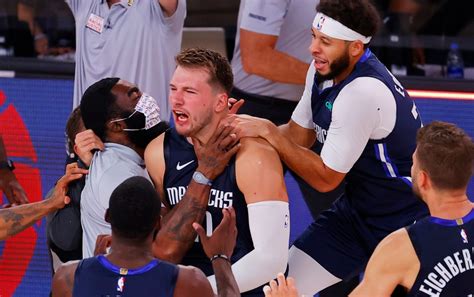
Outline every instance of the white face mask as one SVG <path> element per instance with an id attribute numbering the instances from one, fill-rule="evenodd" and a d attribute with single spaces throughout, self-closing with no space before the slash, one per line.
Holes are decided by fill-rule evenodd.
<path id="1" fill-rule="evenodd" d="M 126 120 L 130 118 L 137 112 L 141 113 L 145 115 L 145 127 L 141 128 L 133 129 L 122 129 L 125 131 L 133 131 L 148 130 L 156 125 L 161 122 L 160 115 L 160 109 L 156 102 L 154 98 L 147 94 L 143 93 L 135 107 L 135 111 L 129 116 L 125 118 L 117 119 L 110 121 L 111 123 Z"/>

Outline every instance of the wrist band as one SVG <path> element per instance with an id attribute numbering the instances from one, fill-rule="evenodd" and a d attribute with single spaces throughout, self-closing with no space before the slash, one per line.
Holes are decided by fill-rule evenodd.
<path id="1" fill-rule="evenodd" d="M 229 258 L 226 255 L 222 254 L 217 254 L 213 256 L 210 259 L 211 263 L 212 262 L 215 260 L 221 258 L 219 259 L 223 259 L 229 262 L 230 262 Z"/>
<path id="2" fill-rule="evenodd" d="M 208 179 L 205 175 L 198 171 L 195 171 L 193 174 L 192 179 L 197 183 L 205 185 L 212 186 L 212 180 Z"/>

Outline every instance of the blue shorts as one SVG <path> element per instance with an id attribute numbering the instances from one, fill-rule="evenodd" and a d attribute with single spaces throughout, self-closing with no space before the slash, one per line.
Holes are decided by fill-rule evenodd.
<path id="1" fill-rule="evenodd" d="M 343 195 L 333 203 L 331 208 L 322 212 L 319 216 L 294 243 L 295 246 L 310 256 L 332 274 L 341 279 L 348 279 L 362 272 L 378 242 L 388 234 L 379 234 L 375 235 L 364 222 L 356 211 L 349 204 L 348 198 Z"/>

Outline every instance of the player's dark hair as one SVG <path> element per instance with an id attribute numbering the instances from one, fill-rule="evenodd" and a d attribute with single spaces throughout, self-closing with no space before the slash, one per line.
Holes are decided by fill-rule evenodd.
<path id="1" fill-rule="evenodd" d="M 351 29 L 367 37 L 370 36 L 374 36 L 377 32 L 381 23 L 380 16 L 375 6 L 371 2 L 370 0 L 321 0 L 317 6 L 316 10 L 336 20 Z"/>
<path id="2" fill-rule="evenodd" d="M 69 153 L 74 153 L 74 143 L 76 135 L 83 130 L 84 126 L 81 115 L 80 108 L 81 107 L 76 107 L 70 115 L 67 121 L 65 131 L 67 140 L 67 144 Z"/>
<path id="3" fill-rule="evenodd" d="M 80 106 L 81 113 L 84 124 L 87 129 L 92 129 L 99 138 L 104 141 L 105 138 L 106 122 L 118 113 L 118 108 L 115 103 L 116 101 L 116 96 L 111 92 L 112 88 L 116 85 L 120 78 L 105 78 L 91 85 L 83 94 Z"/>
<path id="4" fill-rule="evenodd" d="M 128 240 L 143 241 L 154 231 L 159 219 L 161 206 L 159 197 L 155 189 L 149 180 L 143 177 L 136 176 L 127 179 L 118 186 L 112 193 L 109 202 L 108 219 L 112 227 L 112 231 L 115 235 Z"/>
<path id="5" fill-rule="evenodd" d="M 474 169 L 474 143 L 468 134 L 460 128 L 453 124 L 443 122 L 435 121 L 419 129 L 417 136 L 417 144 L 416 157 L 418 161 L 420 169 L 427 173 L 435 187 L 439 189 L 450 190 L 462 189 L 466 188 Z"/>
<path id="6" fill-rule="evenodd" d="M 177 65 L 186 68 L 204 68 L 209 72 L 210 78 L 209 83 L 219 87 L 229 95 L 233 86 L 233 76 L 232 69 L 227 59 L 219 53 L 209 49 L 194 48 L 190 48 L 184 50 L 176 56 L 176 61 Z"/>

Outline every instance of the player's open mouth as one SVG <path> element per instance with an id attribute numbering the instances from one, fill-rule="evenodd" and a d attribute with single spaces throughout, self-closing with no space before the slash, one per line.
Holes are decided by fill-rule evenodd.
<path id="1" fill-rule="evenodd" d="M 181 111 L 174 110 L 173 112 L 175 116 L 176 122 L 184 122 L 188 120 L 189 116 L 185 113 Z"/>
<path id="2" fill-rule="evenodd" d="M 314 61 L 314 63 L 316 70 L 319 70 L 326 66 L 328 64 L 327 60 L 324 60 L 319 58 L 315 58 Z"/>

